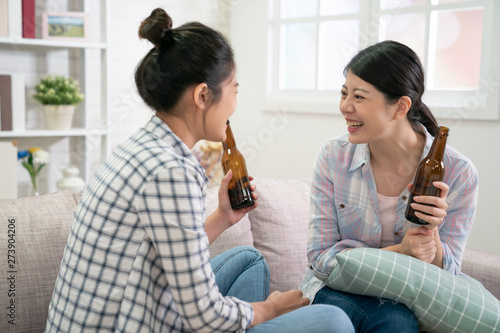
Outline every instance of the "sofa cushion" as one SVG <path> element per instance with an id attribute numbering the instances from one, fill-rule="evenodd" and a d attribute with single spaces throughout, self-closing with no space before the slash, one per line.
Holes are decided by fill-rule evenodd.
<path id="1" fill-rule="evenodd" d="M 309 202 L 310 180 L 306 178 L 280 179 L 258 178 L 253 181 L 256 186 L 259 197 L 257 208 L 249 213 L 254 242 L 254 246 L 260 251 L 269 263 L 271 273 L 270 292 L 277 290 L 282 291 L 299 288 L 300 283 L 307 268 L 306 248 L 307 244 L 307 235 L 309 215 Z"/>
<path id="2" fill-rule="evenodd" d="M 2 311 L 2 320 L 0 320 L 0 332 L 44 332 L 48 309 L 63 253 L 67 240 L 74 210 L 80 198 L 79 194 L 72 192 L 57 192 L 36 197 L 7 200 L 0 200 L 0 248 L 5 254 L 3 263 L 0 267 L 0 289 L 2 293 L 0 300 L 0 307 Z M 7 321 L 14 320 L 15 326 Z"/>
<path id="3" fill-rule="evenodd" d="M 456 276 L 433 265 L 409 256 L 385 250 L 370 248 L 357 248 L 336 255 L 338 264 L 325 282 L 331 288 L 363 295 L 367 295 L 385 298 L 405 304 L 416 315 L 421 330 L 428 332 L 496 332 L 500 330 L 500 301 L 485 289 L 481 283 L 471 277 Z"/>
<path id="4" fill-rule="evenodd" d="M 467 249 L 465 250 L 461 268 L 464 273 L 480 281 L 496 298 L 500 299 L 500 254 L 495 254 L 477 250 Z"/>
<path id="5" fill-rule="evenodd" d="M 253 246 L 253 239 L 250 227 L 250 223 L 248 214 L 236 224 L 226 230 L 215 240 L 210 244 L 209 249 L 211 258 L 221 253 L 234 247 L 242 245 Z M 206 216 L 208 216 L 214 212 L 218 206 L 218 187 L 212 187 L 207 190 L 206 203 Z"/>

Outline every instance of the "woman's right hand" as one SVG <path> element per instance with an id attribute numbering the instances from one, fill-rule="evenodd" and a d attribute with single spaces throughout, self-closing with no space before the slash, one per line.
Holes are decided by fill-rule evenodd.
<path id="1" fill-rule="evenodd" d="M 403 254 L 409 255 L 414 257 L 425 262 L 430 263 L 434 260 L 437 251 L 434 232 L 423 226 L 420 227 L 412 228 L 408 230 L 403 239 L 401 243 L 400 252 Z"/>
<path id="2" fill-rule="evenodd" d="M 254 326 L 304 306 L 308 305 L 310 302 L 309 298 L 303 297 L 302 291 L 298 290 L 292 290 L 285 292 L 274 291 L 265 301 L 261 302 L 251 303 L 254 310 L 254 317 L 250 327 Z"/>

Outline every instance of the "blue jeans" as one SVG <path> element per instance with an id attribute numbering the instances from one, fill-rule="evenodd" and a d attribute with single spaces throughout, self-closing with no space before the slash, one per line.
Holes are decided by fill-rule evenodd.
<path id="1" fill-rule="evenodd" d="M 215 280 L 221 294 L 225 296 L 233 296 L 239 299 L 249 302 L 258 302 L 263 301 L 269 296 L 270 274 L 268 265 L 264 258 L 255 248 L 246 246 L 239 246 L 224 252 L 210 260 L 210 262 L 215 275 Z"/>
<path id="2" fill-rule="evenodd" d="M 227 251 L 212 259 L 211 263 L 219 290 L 224 296 L 233 296 L 248 302 L 257 302 L 264 301 L 269 295 L 270 274 L 268 265 L 263 256 L 254 248 L 245 246 L 240 246 Z M 353 333 L 354 329 L 347 315 L 336 306 L 328 305 L 314 305 L 303 307 L 260 324 L 246 330 L 250 333 L 278 333 L 282 332 L 293 333 L 305 333 L 309 332 L 320 333 L 324 332 Z"/>
<path id="3" fill-rule="evenodd" d="M 359 295 L 338 291 L 325 286 L 319 290 L 314 299 L 313 304 L 329 304 L 336 305 L 348 315 L 354 326 L 356 332 L 377 333 L 419 333 L 419 328 L 416 318 L 412 312 L 403 304 L 389 300 L 375 297 Z"/>

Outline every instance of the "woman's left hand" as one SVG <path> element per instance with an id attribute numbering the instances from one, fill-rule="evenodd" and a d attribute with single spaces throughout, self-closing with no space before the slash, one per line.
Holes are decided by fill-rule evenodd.
<path id="1" fill-rule="evenodd" d="M 229 222 L 230 226 L 234 225 L 244 217 L 247 213 L 251 211 L 257 207 L 257 200 L 255 203 L 253 206 L 239 209 L 237 210 L 233 210 L 230 203 L 228 192 L 228 186 L 230 181 L 232 177 L 232 172 L 230 169 L 227 174 L 223 177 L 218 191 L 219 205 L 218 209 L 224 218 Z M 256 187 L 255 185 L 251 185 L 252 194 L 254 199 L 256 200 L 258 199 L 258 195 L 255 193 Z M 252 181 L 254 177 L 249 177 L 249 180 Z"/>
<path id="2" fill-rule="evenodd" d="M 205 223 L 205 230 L 210 244 L 225 230 L 238 222 L 249 212 L 257 207 L 257 201 L 253 206 L 239 209 L 237 210 L 233 210 L 230 203 L 228 192 L 228 186 L 232 176 L 232 171 L 230 170 L 222 179 L 218 192 L 219 205 L 215 212 L 206 218 Z M 256 201 L 258 197 L 255 192 L 256 186 L 251 185 L 252 195 Z M 254 178 L 249 177 L 250 181 Z"/>
<path id="3" fill-rule="evenodd" d="M 440 189 L 440 193 L 439 197 L 431 196 L 416 196 L 412 199 L 416 202 L 411 204 L 412 208 L 416 210 L 416 216 L 421 219 L 429 223 L 429 224 L 424 226 L 429 229 L 433 229 L 441 224 L 447 214 L 448 205 L 446 201 L 447 195 L 449 191 L 449 187 L 446 183 L 439 181 L 434 181 L 433 184 L 436 188 Z M 407 189 L 411 191 L 413 185 L 409 184 Z"/>

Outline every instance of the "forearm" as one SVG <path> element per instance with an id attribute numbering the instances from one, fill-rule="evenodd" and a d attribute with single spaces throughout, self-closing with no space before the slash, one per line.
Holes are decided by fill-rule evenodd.
<path id="1" fill-rule="evenodd" d="M 434 238 L 436 245 L 436 252 L 434 260 L 431 263 L 434 265 L 438 266 L 439 268 L 443 268 L 443 245 L 441 242 L 438 228 L 434 228 Z"/>
<path id="2" fill-rule="evenodd" d="M 277 315 L 274 313 L 274 309 L 268 301 L 264 301 L 262 302 L 258 302 L 250 303 L 254 311 L 254 316 L 252 321 L 249 326 L 250 327 L 256 326 L 257 325 L 274 318 Z"/>
<path id="3" fill-rule="evenodd" d="M 401 244 L 397 244 L 393 245 L 383 248 L 382 249 L 398 253 L 404 254 L 401 250 Z"/>
<path id="4" fill-rule="evenodd" d="M 224 218 L 223 214 L 221 214 L 218 208 L 214 213 L 207 217 L 205 221 L 205 231 L 207 235 L 209 243 L 210 244 L 224 231 L 231 226 L 231 223 Z"/>

